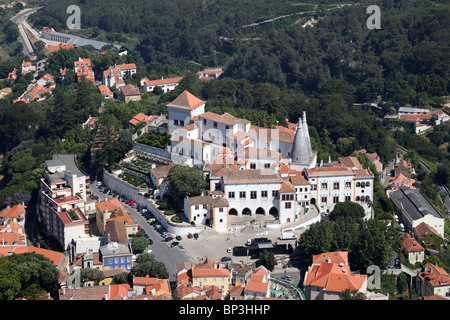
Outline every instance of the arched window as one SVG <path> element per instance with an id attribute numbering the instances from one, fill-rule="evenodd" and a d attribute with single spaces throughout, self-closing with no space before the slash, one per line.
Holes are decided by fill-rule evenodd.
<path id="1" fill-rule="evenodd" d="M 370 197 L 368 196 L 366 196 L 365 199 L 366 202 L 369 202 L 370 201 Z"/>
<path id="2" fill-rule="evenodd" d="M 360 201 L 360 197 L 358 196 L 356 196 L 356 201 Z"/>
<path id="3" fill-rule="evenodd" d="M 370 186 L 370 182 L 366 182 L 366 187 L 369 187 Z"/>
<path id="4" fill-rule="evenodd" d="M 362 182 L 361 184 L 361 188 L 364 188 L 365 186 L 365 182 Z"/>
<path id="5" fill-rule="evenodd" d="M 361 183 L 360 185 L 360 182 L 357 182 L 356 185 L 356 187 L 360 187 Z"/>

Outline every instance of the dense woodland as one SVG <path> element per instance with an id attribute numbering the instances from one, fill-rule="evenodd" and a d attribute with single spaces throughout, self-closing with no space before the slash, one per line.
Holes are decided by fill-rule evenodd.
<path id="1" fill-rule="evenodd" d="M 450 93 L 450 56 L 449 43 L 450 5 L 444 1 L 389 0 L 377 1 L 382 11 L 381 30 L 369 30 L 366 26 L 366 3 L 345 2 L 353 5 L 335 9 L 339 2 L 329 0 L 297 2 L 293 1 L 251 0 L 241 1 L 227 0 L 207 1 L 193 0 L 149 1 L 137 0 L 132 2 L 91 0 L 75 1 L 36 0 L 35 3 L 45 7 L 28 19 L 38 28 L 48 26 L 64 32 L 68 5 L 75 4 L 81 7 L 82 30 L 74 31 L 84 36 L 127 46 L 131 52 L 123 57 L 112 51 L 102 56 L 92 48 L 58 51 L 48 57 L 48 71 L 59 79 L 59 70 L 64 67 L 71 68 L 78 57 L 91 57 L 97 80 L 101 79 L 102 71 L 114 64 L 136 62 L 139 74 L 126 82 L 137 84 L 143 75 L 153 79 L 171 76 L 184 76 L 177 90 L 162 95 L 144 94 L 142 101 L 129 103 L 106 102 L 103 113 L 98 111 L 102 99 L 98 90 L 90 83 L 77 83 L 73 72 L 68 71 L 63 85 L 59 84 L 47 101 L 11 104 L 25 89 L 28 82 L 24 77 L 14 82 L 0 81 L 0 88 L 11 85 L 13 93 L 0 101 L 0 148 L 3 153 L 3 187 L 0 191 L 0 204 L 15 193 L 34 194 L 43 171 L 43 162 L 55 152 L 76 152 L 81 166 L 94 175 L 121 157 L 132 145 L 129 130 L 133 131 L 128 122 L 136 113 L 159 114 L 166 111 L 164 106 L 185 89 L 207 101 L 207 110 L 231 113 L 265 127 L 297 121 L 302 112 L 306 110 L 313 147 L 318 153 L 320 161 L 350 155 L 354 150 L 364 148 L 371 152 L 377 152 L 385 163 L 392 160 L 397 143 L 411 150 L 412 158 L 434 162 L 434 174 L 446 183 L 450 183 L 449 142 L 448 126 L 438 126 L 425 136 L 414 136 L 409 130 L 410 124 L 382 119 L 385 115 L 401 105 L 428 106 L 440 107 Z M 5 78 L 8 72 L 20 65 L 23 57 L 13 46 L 16 29 L 5 21 L 15 13 L 3 10 L 0 37 L 0 47 L 8 49 L 8 58 L 0 61 L 0 77 Z M 218 81 L 202 82 L 194 75 L 196 71 L 209 66 L 223 66 L 225 73 Z M 90 116 L 100 116 L 102 134 L 110 139 L 93 140 L 95 132 L 82 129 L 81 124 Z M 301 28 L 302 24 L 312 17 L 319 21 L 312 28 Z M 251 27 L 244 26 L 283 15 L 287 17 Z M 380 109 L 352 104 L 379 101 Z M 438 193 L 430 184 L 430 196 Z M 315 10 L 307 15 L 296 13 Z M 118 133 L 121 139 L 113 139 Z"/>

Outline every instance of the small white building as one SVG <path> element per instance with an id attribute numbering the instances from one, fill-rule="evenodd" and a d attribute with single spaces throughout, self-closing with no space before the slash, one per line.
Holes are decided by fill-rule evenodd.
<path id="1" fill-rule="evenodd" d="M 217 232 L 224 232 L 228 231 L 229 226 L 228 215 L 228 200 L 222 197 L 204 196 L 198 196 L 194 197 L 186 197 L 184 200 L 184 213 L 189 222 L 213 227 Z"/>
<path id="2" fill-rule="evenodd" d="M 178 84 L 182 79 L 182 77 L 173 77 L 175 78 L 170 78 L 154 80 L 142 79 L 141 81 L 141 85 L 143 88 L 145 92 L 152 92 L 156 88 L 154 87 L 159 87 L 164 91 L 162 92 L 167 93 L 169 91 L 175 90 L 177 88 Z"/>
<path id="3" fill-rule="evenodd" d="M 204 113 L 205 109 L 205 104 L 206 102 L 196 97 L 187 91 L 185 90 L 173 101 L 166 105 L 169 114 L 168 119 L 168 132 L 173 135 L 176 130 L 180 128 L 184 127 L 190 124 L 195 120 L 197 120 L 200 114 Z"/>

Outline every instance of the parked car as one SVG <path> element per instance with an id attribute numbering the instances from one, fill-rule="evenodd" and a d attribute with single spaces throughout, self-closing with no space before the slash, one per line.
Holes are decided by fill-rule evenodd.
<path id="1" fill-rule="evenodd" d="M 182 239 L 183 238 L 179 235 L 178 234 L 175 238 L 176 240 L 181 241 Z"/>
<path id="2" fill-rule="evenodd" d="M 174 239 L 173 238 L 172 236 L 169 236 L 165 238 L 164 241 L 168 242 Z"/>
<path id="3" fill-rule="evenodd" d="M 195 239 L 198 239 L 199 236 L 198 233 L 194 233 L 193 236 Z"/>
<path id="4" fill-rule="evenodd" d="M 175 241 L 171 243 L 170 247 L 173 248 L 173 247 L 178 245 L 180 243 L 176 241 Z"/>
<path id="5" fill-rule="evenodd" d="M 190 239 L 194 238 L 192 237 L 194 236 L 190 233 L 188 233 L 187 237 Z"/>
<path id="6" fill-rule="evenodd" d="M 231 257 L 225 256 L 223 257 L 222 257 L 220 261 L 223 262 L 231 261 L 233 259 Z"/>

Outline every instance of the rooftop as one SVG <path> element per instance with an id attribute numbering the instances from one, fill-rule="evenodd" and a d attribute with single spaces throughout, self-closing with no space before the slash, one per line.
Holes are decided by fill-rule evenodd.
<path id="1" fill-rule="evenodd" d="M 167 107 L 171 107 L 183 109 L 192 110 L 206 103 L 202 100 L 196 97 L 187 91 L 185 89 L 178 97 L 168 104 L 167 103 Z"/>
<path id="2" fill-rule="evenodd" d="M 420 191 L 416 189 L 412 189 L 408 187 L 400 187 L 398 190 L 391 193 L 391 198 L 395 199 L 402 207 L 407 214 L 414 220 L 420 219 L 429 214 L 436 218 L 444 219 L 440 214 L 428 200 L 424 196 Z"/>

